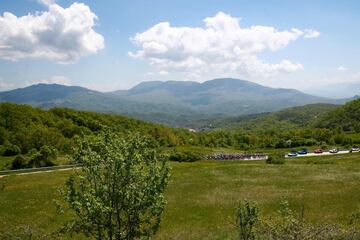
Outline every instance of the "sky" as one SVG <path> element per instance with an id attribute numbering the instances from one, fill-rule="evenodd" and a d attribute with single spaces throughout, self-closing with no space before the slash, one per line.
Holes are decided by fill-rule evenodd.
<path id="1" fill-rule="evenodd" d="M 38 83 L 57 83 L 67 85 L 77 85 L 100 91 L 110 91 L 130 88 L 143 81 L 163 80 L 204 81 L 216 78 L 229 77 L 244 79 L 272 87 L 294 88 L 302 90 L 314 88 L 325 85 L 343 84 L 360 82 L 360 1 L 316 0 L 287 1 L 277 0 L 158 0 L 150 1 L 140 0 L 104 1 L 86 0 L 77 2 L 66 0 L 8 0 L 0 2 L 0 91 L 23 87 Z"/>

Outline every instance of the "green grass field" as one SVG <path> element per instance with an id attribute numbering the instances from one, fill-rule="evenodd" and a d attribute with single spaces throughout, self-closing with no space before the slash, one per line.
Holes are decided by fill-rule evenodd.
<path id="1" fill-rule="evenodd" d="M 294 209 L 299 209 L 301 204 L 305 204 L 305 218 L 312 222 L 323 222 L 346 223 L 350 214 L 360 207 L 360 153 L 318 157 L 310 157 L 287 160 L 286 165 L 268 165 L 261 161 L 248 162 L 238 161 L 221 162 L 211 161 L 201 161 L 193 163 L 172 163 L 172 179 L 165 195 L 168 201 L 160 230 L 154 239 L 233 239 L 236 232 L 232 225 L 235 207 L 237 202 L 242 199 L 254 200 L 258 202 L 263 216 L 276 213 L 281 199 L 288 199 Z M 55 229 L 68 218 L 69 214 L 57 215 L 53 199 L 59 199 L 58 189 L 63 186 L 71 171 L 56 172 L 27 175 L 8 176 L 0 179 L 0 184 L 5 184 L 5 189 L 0 195 L 0 231 L 13 228 L 15 225 L 26 224 L 36 227 L 40 231 L 50 231 Z"/>

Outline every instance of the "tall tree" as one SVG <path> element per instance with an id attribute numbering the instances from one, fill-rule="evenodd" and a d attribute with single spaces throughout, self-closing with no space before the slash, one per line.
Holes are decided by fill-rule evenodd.
<path id="1" fill-rule="evenodd" d="M 73 156 L 74 160 L 83 166 L 66 181 L 65 198 L 69 204 L 70 208 L 74 210 L 77 216 L 72 223 L 71 230 L 79 231 L 96 239 L 114 239 L 118 240 L 146 238 L 155 234 L 158 229 L 165 204 L 164 191 L 168 183 L 169 175 L 169 167 L 163 158 L 159 157 L 155 150 L 150 147 L 151 143 L 146 139 L 138 135 L 130 136 L 125 140 L 106 130 L 93 140 L 87 139 L 79 140 Z"/>

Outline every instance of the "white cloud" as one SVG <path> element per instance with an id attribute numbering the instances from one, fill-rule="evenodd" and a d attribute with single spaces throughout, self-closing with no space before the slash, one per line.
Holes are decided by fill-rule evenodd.
<path id="1" fill-rule="evenodd" d="M 20 59 L 33 58 L 40 58 L 49 59 L 61 63 L 71 63 L 86 55 L 93 54 L 104 48 L 104 37 L 93 30 L 97 17 L 90 9 L 87 5 L 80 3 L 74 3 L 67 8 L 63 8 L 57 4 L 50 0 L 42 0 L 40 1 L 48 7 L 48 11 L 33 13 L 24 16 L 18 17 L 9 12 L 4 12 L 2 16 L 0 14 L 0 58 L 15 61 Z"/>
<path id="2" fill-rule="evenodd" d="M 47 79 L 42 79 L 30 81 L 26 82 L 26 86 L 30 86 L 31 85 L 43 83 L 46 84 L 58 84 L 63 85 L 70 86 L 72 83 L 71 79 L 68 78 L 64 76 L 53 76 Z"/>
<path id="3" fill-rule="evenodd" d="M 39 2 L 47 6 L 48 6 L 55 3 L 55 0 L 38 0 L 38 2 Z"/>
<path id="4" fill-rule="evenodd" d="M 304 38 L 309 39 L 314 38 L 318 38 L 321 34 L 321 33 L 313 29 L 305 29 L 304 31 L 305 33 Z"/>
<path id="5" fill-rule="evenodd" d="M 349 69 L 343 66 L 339 66 L 335 69 L 338 71 L 339 71 L 343 72 L 348 70 Z"/>
<path id="6" fill-rule="evenodd" d="M 135 52 L 128 52 L 132 57 L 149 61 L 151 65 L 156 66 L 160 71 L 186 73 L 193 76 L 216 75 L 224 75 L 266 77 L 282 72 L 290 72 L 302 70 L 303 66 L 299 63 L 294 63 L 286 59 L 276 63 L 267 63 L 262 61 L 258 56 L 265 51 L 275 52 L 286 47 L 291 42 L 296 40 L 300 37 L 310 33 L 294 28 L 290 30 L 280 31 L 273 27 L 265 26 L 252 26 L 248 28 L 244 28 L 240 26 L 240 20 L 224 13 L 220 12 L 213 17 L 204 18 L 205 27 L 172 27 L 169 22 L 160 22 L 144 32 L 135 34 L 130 40 L 140 49 Z"/>
<path id="7" fill-rule="evenodd" d="M 157 72 L 148 72 L 144 75 L 151 76 L 160 76 L 158 75 L 162 76 L 165 76 L 170 74 L 170 73 L 164 70 L 161 70 Z"/>
<path id="8" fill-rule="evenodd" d="M 162 70 L 157 73 L 160 75 L 169 75 L 169 72 Z"/>
<path id="9" fill-rule="evenodd" d="M 0 89 L 8 89 L 14 87 L 14 84 L 5 82 L 4 83 L 0 77 Z"/>

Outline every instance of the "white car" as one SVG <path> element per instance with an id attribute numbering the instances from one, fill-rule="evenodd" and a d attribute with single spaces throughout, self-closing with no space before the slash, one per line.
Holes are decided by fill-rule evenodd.
<path id="1" fill-rule="evenodd" d="M 294 151 L 289 153 L 286 155 L 289 157 L 296 157 L 298 155 L 297 152 Z"/>
<path id="2" fill-rule="evenodd" d="M 333 153 L 338 153 L 339 150 L 337 149 L 332 149 L 328 152 Z"/>
<path id="3" fill-rule="evenodd" d="M 355 147 L 351 148 L 351 151 L 354 152 L 360 151 L 359 147 Z"/>

